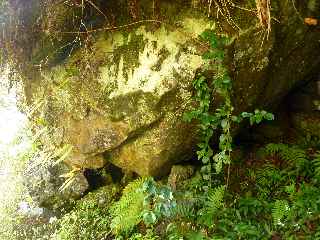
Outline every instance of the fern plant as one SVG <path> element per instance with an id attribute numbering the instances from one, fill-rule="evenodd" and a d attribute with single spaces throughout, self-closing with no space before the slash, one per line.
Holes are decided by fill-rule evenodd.
<path id="1" fill-rule="evenodd" d="M 273 207 L 272 212 L 272 216 L 274 225 L 283 225 L 283 223 L 281 222 L 288 214 L 290 210 L 290 208 L 288 202 L 285 200 L 276 200 Z"/>
<path id="2" fill-rule="evenodd" d="M 124 188 L 122 196 L 119 201 L 113 204 L 110 209 L 110 215 L 112 219 L 110 225 L 112 232 L 116 235 L 120 235 L 122 234 L 127 236 L 142 219 L 143 205 L 144 198 L 144 194 L 141 190 L 145 180 L 144 178 L 140 178 L 130 183 Z"/>
<path id="3" fill-rule="evenodd" d="M 314 156 L 314 158 L 312 162 L 314 169 L 314 178 L 318 180 L 320 180 L 320 151 L 318 151 Z"/>
<path id="4" fill-rule="evenodd" d="M 219 186 L 217 187 L 209 190 L 206 201 L 205 202 L 205 207 L 201 209 L 199 213 L 200 217 L 199 220 L 200 222 L 208 227 L 212 227 L 214 223 L 214 218 L 218 210 L 224 206 L 224 198 L 226 186 Z"/>
<path id="5" fill-rule="evenodd" d="M 170 223 L 167 227 L 166 231 L 167 237 L 168 240 L 202 240 L 207 239 L 202 232 L 198 231 L 195 230 L 193 225 L 191 224 L 193 223 L 180 222 L 178 223 Z"/>
<path id="6" fill-rule="evenodd" d="M 136 233 L 131 236 L 128 240 L 160 240 L 159 236 L 155 235 L 153 231 L 151 229 L 147 229 L 147 231 L 145 235 L 144 235 L 140 233 Z M 120 237 L 119 240 L 121 239 Z"/>
<path id="7" fill-rule="evenodd" d="M 295 146 L 289 146 L 285 144 L 277 144 L 271 143 L 267 145 L 266 145 L 264 149 L 266 154 L 272 155 L 277 154 L 284 160 L 298 167 L 302 167 L 308 162 L 308 158 L 304 150 L 301 149 Z"/>
<path id="8" fill-rule="evenodd" d="M 196 197 L 198 196 L 192 196 L 190 201 L 190 197 L 187 197 L 187 199 L 180 200 L 177 204 L 175 208 L 173 208 L 171 213 L 170 222 L 168 225 L 166 230 L 167 238 L 172 240 L 181 239 L 198 239 L 196 238 L 191 238 L 198 232 L 196 231 L 197 225 L 197 216 L 196 212 L 197 204 L 202 204 L 202 200 Z"/>
<path id="9" fill-rule="evenodd" d="M 286 167 L 288 174 L 294 176 L 302 175 L 303 176 L 311 175 L 312 171 L 310 161 L 304 150 L 301 149 L 295 146 L 289 146 L 285 144 L 278 144 L 273 143 L 266 145 L 263 150 L 265 155 L 276 155 L 276 154 L 290 166 Z"/>
<path id="10" fill-rule="evenodd" d="M 177 204 L 177 205 L 173 210 L 173 211 L 171 215 L 175 217 L 174 218 L 178 219 L 189 220 L 194 220 L 195 216 L 195 212 L 194 207 L 193 205 L 184 203 L 179 203 L 181 204 Z"/>
<path id="11" fill-rule="evenodd" d="M 276 190 L 285 179 L 285 178 L 282 173 L 282 171 L 273 165 L 271 164 L 267 164 L 257 171 L 256 178 L 256 182 L 259 196 L 265 199 L 270 197 L 277 193 L 275 190 Z"/>

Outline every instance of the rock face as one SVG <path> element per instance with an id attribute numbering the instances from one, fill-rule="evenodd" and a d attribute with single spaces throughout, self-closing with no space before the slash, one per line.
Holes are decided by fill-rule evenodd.
<path id="1" fill-rule="evenodd" d="M 94 71 L 95 76 L 84 76 L 75 71 L 70 75 L 70 69 L 75 69 L 75 62 L 84 60 L 79 59 L 84 53 L 80 52 L 67 62 L 65 68 L 59 66 L 54 68 L 49 72 L 43 74 L 45 79 L 54 79 L 57 86 L 42 83 L 44 87 L 41 95 L 47 95 L 44 104 L 43 118 L 52 128 L 51 141 L 61 144 L 70 144 L 74 147 L 72 154 L 66 161 L 69 165 L 78 166 L 84 168 L 102 168 L 105 164 L 103 154 L 108 156 L 108 160 L 120 167 L 137 173 L 141 175 L 160 175 L 168 173 L 172 164 L 183 159 L 188 159 L 196 140 L 196 132 L 194 127 L 182 121 L 182 114 L 190 109 L 192 92 L 191 84 L 196 72 L 204 64 L 201 56 L 196 52 L 198 47 L 195 41 L 197 35 L 209 27 L 209 22 L 204 20 L 185 18 L 184 28 L 169 32 L 164 26 L 152 32 L 148 31 L 145 26 L 141 26 L 127 36 L 120 33 L 109 35 L 101 35 L 93 45 L 95 57 L 92 61 L 101 63 L 88 66 L 88 71 Z M 45 93 L 49 85 L 51 89 L 49 95 Z M 88 64 L 85 60 L 82 64 Z"/>
<path id="2" fill-rule="evenodd" d="M 60 187 L 63 186 L 65 179 L 60 176 L 67 173 L 71 170 L 63 162 L 57 165 L 53 165 L 48 163 L 49 164 L 38 164 L 31 168 L 26 169 L 24 173 L 25 185 L 29 193 L 32 198 L 39 206 L 47 208 L 54 211 L 62 211 L 61 207 L 65 207 L 73 201 L 82 197 L 89 186 L 87 181 L 83 174 L 79 173 L 77 174 L 71 184 L 66 188 L 60 191 Z"/>
<path id="3" fill-rule="evenodd" d="M 46 63 L 40 56 L 45 56 L 52 43 L 46 39 L 57 30 L 65 31 L 72 36 L 59 35 L 69 46 L 64 52 L 64 60 L 51 59 L 52 51 L 48 56 L 49 66 L 31 73 L 24 82 L 28 105 L 39 102 L 41 106 L 34 119 L 50 129 L 46 139 L 58 146 L 69 144 L 73 146 L 72 154 L 65 160 L 67 164 L 82 168 L 101 168 L 108 161 L 128 171 L 133 171 L 141 175 L 161 176 L 168 173 L 174 163 L 189 159 L 194 152 L 197 140 L 196 125 L 183 122 L 182 116 L 193 104 L 191 97 L 193 95 L 192 82 L 196 74 L 204 64 L 202 57 L 208 46 L 197 38 L 206 29 L 214 29 L 220 34 L 227 34 L 234 39 L 227 49 L 225 64 L 229 67 L 233 80 L 233 100 L 237 112 L 273 105 L 284 96 L 298 83 L 314 72 L 320 61 L 318 54 L 319 50 L 318 34 L 316 29 L 303 25 L 291 4 L 280 1 L 273 1 L 275 13 L 282 24 L 274 24 L 268 38 L 260 36 L 256 18 L 238 9 L 231 10 L 235 23 L 241 27 L 241 31 L 232 28 L 227 19 L 211 20 L 207 17 L 208 6 L 198 1 L 177 1 L 173 2 L 160 1 L 156 15 L 151 3 L 145 2 L 137 7 L 139 14 L 117 12 L 123 1 L 111 1 L 115 19 L 119 19 L 142 16 L 146 19 L 162 19 L 156 22 L 144 21 L 120 28 L 113 28 L 113 32 L 99 31 L 77 38 L 63 21 L 70 22 L 70 7 L 61 5 L 56 13 L 50 12 L 43 21 L 47 31 L 27 55 L 32 61 L 33 65 Z M 298 6 L 301 13 L 307 15 L 309 11 L 302 6 Z"/>

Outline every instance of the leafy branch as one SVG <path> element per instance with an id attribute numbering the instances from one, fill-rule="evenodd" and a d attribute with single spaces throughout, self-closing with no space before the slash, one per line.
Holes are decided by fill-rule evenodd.
<path id="1" fill-rule="evenodd" d="M 206 30 L 200 35 L 200 39 L 208 43 L 209 49 L 202 56 L 205 61 L 203 72 L 198 74 L 193 82 L 193 86 L 195 90 L 194 100 L 198 102 L 198 106 L 184 115 L 184 120 L 190 122 L 194 119 L 198 120 L 201 138 L 200 142 L 197 147 L 201 148 L 197 152 L 198 159 L 202 161 L 203 165 L 201 169 L 202 175 L 207 184 L 205 190 L 211 187 L 213 167 L 216 173 L 220 173 L 225 164 L 231 164 L 232 141 L 231 128 L 233 123 L 239 123 L 246 118 L 249 119 L 251 125 L 260 123 L 263 120 L 274 120 L 274 115 L 263 110 L 255 110 L 253 113 L 243 112 L 238 116 L 233 115 L 233 108 L 231 99 L 232 83 L 227 68 L 223 65 L 224 55 L 224 49 L 230 40 L 226 37 L 216 35 L 212 30 Z M 219 139 L 219 151 L 215 154 L 210 145 L 210 141 L 214 132 L 221 132 Z M 210 111 L 210 106 L 214 95 L 218 95 L 222 98 L 222 102 L 218 108 L 213 112 Z M 209 78 L 204 74 L 207 72 L 213 72 L 213 76 Z M 230 169 L 228 166 L 227 187 L 230 173 Z M 208 84 L 209 80 L 211 80 L 211 84 Z"/>

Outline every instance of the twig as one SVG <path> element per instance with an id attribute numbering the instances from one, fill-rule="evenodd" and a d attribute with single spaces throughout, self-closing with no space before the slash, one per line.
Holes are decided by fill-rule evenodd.
<path id="1" fill-rule="evenodd" d="M 142 23 L 149 22 L 158 23 L 162 23 L 162 21 L 156 20 L 141 20 L 139 21 L 124 25 L 112 27 L 107 27 L 95 29 L 89 30 L 84 32 L 78 31 L 56 31 L 53 33 L 70 34 L 86 34 L 98 32 L 103 31 L 110 31 L 119 29 L 124 28 L 125 28 L 136 25 Z"/>
<path id="2" fill-rule="evenodd" d="M 109 23 L 109 21 L 106 15 L 96 6 L 93 2 L 89 0 L 84 0 L 86 1 L 94 7 L 99 13 L 103 15 L 107 22 Z"/>
<path id="3" fill-rule="evenodd" d="M 235 23 L 231 16 L 230 11 L 229 12 L 228 7 L 229 5 L 233 7 L 234 4 L 229 0 L 213 0 L 217 8 L 217 20 L 219 16 L 219 11 L 221 14 L 231 26 L 238 29 L 239 30 L 241 30 L 239 26 Z M 221 7 L 219 6 L 222 5 Z"/>
<path id="4" fill-rule="evenodd" d="M 295 1 L 294 3 L 295 0 L 291 0 L 293 7 L 295 11 L 300 19 L 300 20 L 304 21 L 297 9 L 295 5 Z"/>

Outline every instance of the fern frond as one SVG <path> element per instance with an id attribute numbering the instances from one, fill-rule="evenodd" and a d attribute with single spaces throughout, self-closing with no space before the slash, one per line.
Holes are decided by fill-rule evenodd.
<path id="1" fill-rule="evenodd" d="M 224 201 L 225 187 L 224 185 L 220 186 L 219 186 L 211 190 L 209 190 L 208 196 L 208 200 L 206 203 L 208 212 L 214 213 L 224 205 Z"/>
<path id="2" fill-rule="evenodd" d="M 281 170 L 275 166 L 271 164 L 265 164 L 261 169 L 257 170 L 256 178 L 256 182 L 259 196 L 263 198 L 269 198 L 274 192 L 275 188 L 281 184 L 285 178 L 286 176 L 283 175 Z"/>
<path id="3" fill-rule="evenodd" d="M 267 155 L 271 155 L 275 154 L 279 152 L 286 151 L 287 148 L 288 150 L 288 145 L 284 144 L 280 144 L 270 143 L 271 144 L 267 144 L 264 148 L 264 153 Z"/>
<path id="4" fill-rule="evenodd" d="M 151 229 L 147 229 L 146 234 L 144 235 L 140 233 L 136 233 L 129 238 L 128 240 L 160 240 L 160 238 L 156 235 L 155 234 Z"/>
<path id="5" fill-rule="evenodd" d="M 318 226 L 315 232 L 315 236 L 314 234 L 315 239 L 320 239 L 320 226 Z"/>
<path id="6" fill-rule="evenodd" d="M 143 185 L 146 180 L 146 178 L 139 178 L 131 182 L 123 189 L 123 193 L 121 194 L 125 195 L 129 194 L 133 192 L 138 191 L 142 188 Z"/>
<path id="7" fill-rule="evenodd" d="M 144 182 L 144 178 L 140 178 L 128 184 L 123 190 L 123 194 L 119 201 L 113 204 L 110 209 L 110 214 L 112 218 L 110 226 L 114 234 L 117 235 L 121 233 L 126 234 L 132 231 L 135 226 L 141 221 L 142 217 L 143 205 L 144 195 L 141 189 Z"/>
<path id="8" fill-rule="evenodd" d="M 282 224 L 281 221 L 284 217 L 288 215 L 290 208 L 288 202 L 285 200 L 276 200 L 276 201 L 272 210 L 272 216 L 274 224 L 275 225 L 280 225 Z"/>
<path id="9" fill-rule="evenodd" d="M 170 223 L 167 227 L 166 231 L 168 239 L 171 240 L 184 240 L 183 235 L 180 231 L 179 227 L 174 223 Z"/>
<path id="10" fill-rule="evenodd" d="M 265 155 L 273 155 L 278 154 L 278 155 L 281 159 L 285 161 L 294 168 L 301 172 L 304 171 L 304 172 L 308 171 L 309 165 L 309 161 L 308 156 L 307 156 L 305 151 L 295 146 L 289 146 L 285 144 L 278 144 L 273 143 L 269 144 L 264 147 L 264 151 Z"/>
<path id="11" fill-rule="evenodd" d="M 189 240 L 202 240 L 207 239 L 204 236 L 204 234 L 200 232 L 195 231 L 191 231 L 186 234 L 186 239 Z"/>
<path id="12" fill-rule="evenodd" d="M 267 164 L 257 171 L 256 180 L 257 178 L 257 183 L 262 186 L 271 186 L 269 185 L 280 181 L 282 177 L 281 175 L 281 171 L 273 165 L 271 164 Z"/>
<path id="13" fill-rule="evenodd" d="M 176 216 L 174 217 L 181 219 L 193 219 L 195 215 L 194 213 L 194 209 L 192 205 L 190 204 L 179 204 L 174 208 L 173 209 L 172 216 Z"/>
<path id="14" fill-rule="evenodd" d="M 315 158 L 312 161 L 312 163 L 314 167 L 314 177 L 318 179 L 320 179 L 320 151 L 319 151 L 315 154 Z"/>
<path id="15" fill-rule="evenodd" d="M 304 168 L 309 161 L 308 162 L 308 158 L 304 150 L 300 149 L 296 147 L 290 147 L 280 152 L 280 156 L 282 159 L 287 161 L 293 165 L 299 168 Z"/>
<path id="16" fill-rule="evenodd" d="M 293 181 L 291 184 L 284 187 L 284 191 L 289 195 L 289 197 L 291 200 L 294 199 L 294 198 L 296 194 L 296 185 Z"/>
<path id="17" fill-rule="evenodd" d="M 191 226 L 190 224 L 187 224 L 183 222 L 181 223 L 171 223 L 168 225 L 166 230 L 167 234 L 167 239 L 172 240 L 201 240 L 205 239 L 202 233 L 194 230 Z"/>
<path id="18" fill-rule="evenodd" d="M 205 207 L 199 211 L 200 218 L 199 216 L 199 221 L 209 227 L 212 227 L 217 210 L 218 210 L 225 205 L 224 204 L 225 186 L 219 186 L 217 187 L 209 190 L 206 201 L 205 202 Z"/>

